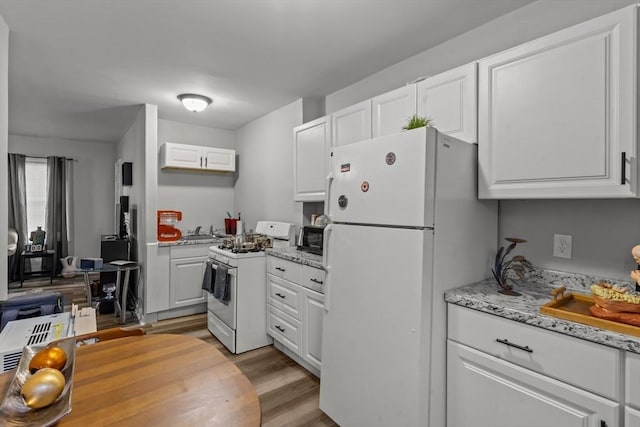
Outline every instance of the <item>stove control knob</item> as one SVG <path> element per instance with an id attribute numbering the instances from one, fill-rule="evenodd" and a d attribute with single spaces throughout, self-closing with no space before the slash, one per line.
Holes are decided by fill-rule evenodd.
<path id="1" fill-rule="evenodd" d="M 347 197 L 343 195 L 340 195 L 338 199 L 338 204 L 340 208 L 346 208 L 348 201 Z"/>

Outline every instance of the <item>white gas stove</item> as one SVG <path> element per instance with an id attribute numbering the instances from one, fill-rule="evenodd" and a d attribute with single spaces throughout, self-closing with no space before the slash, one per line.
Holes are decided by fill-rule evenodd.
<path id="1" fill-rule="evenodd" d="M 215 284 L 207 295 L 208 317 L 208 330 L 233 353 L 240 353 L 271 344 L 272 340 L 266 333 L 266 264 L 264 251 L 235 252 L 230 248 L 211 246 L 209 250 L 208 268 L 211 268 L 211 279 Z M 272 246 L 276 247 L 291 246 L 295 245 L 295 224 L 261 221 L 256 225 L 256 233 L 263 234 L 272 240 Z M 224 273 L 224 279 L 215 282 L 219 272 Z"/>
<path id="2" fill-rule="evenodd" d="M 294 224 L 280 222 L 258 221 L 256 228 L 256 233 L 263 235 L 270 239 L 273 247 L 286 247 L 295 245 L 295 228 Z M 264 250 L 254 250 L 243 252 L 238 252 L 226 247 L 222 245 L 218 245 L 209 247 L 209 258 L 234 267 L 238 266 L 236 260 L 241 259 L 260 257 L 265 257 Z"/>

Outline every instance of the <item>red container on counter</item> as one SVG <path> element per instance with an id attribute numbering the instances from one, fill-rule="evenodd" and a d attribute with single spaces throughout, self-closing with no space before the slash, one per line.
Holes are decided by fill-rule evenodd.
<path id="1" fill-rule="evenodd" d="M 236 234 L 237 220 L 236 218 L 225 218 L 225 234 L 231 235 L 235 235 Z"/>

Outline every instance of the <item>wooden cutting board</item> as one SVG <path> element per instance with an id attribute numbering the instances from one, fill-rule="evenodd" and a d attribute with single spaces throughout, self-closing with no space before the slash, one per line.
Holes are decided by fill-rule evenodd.
<path id="1" fill-rule="evenodd" d="M 559 287 L 550 292 L 554 299 L 540 307 L 540 312 L 547 315 L 554 317 L 572 321 L 611 331 L 640 337 L 640 326 L 635 326 L 631 324 L 621 323 L 619 319 L 630 320 L 625 316 L 615 316 L 624 314 L 627 315 L 637 316 L 640 323 L 640 315 L 633 313 L 617 313 L 608 311 L 605 313 L 609 318 L 596 317 L 590 308 L 596 305 L 591 295 L 575 294 L 571 293 L 564 295 L 565 287 Z M 603 313 L 596 308 L 596 313 Z"/>

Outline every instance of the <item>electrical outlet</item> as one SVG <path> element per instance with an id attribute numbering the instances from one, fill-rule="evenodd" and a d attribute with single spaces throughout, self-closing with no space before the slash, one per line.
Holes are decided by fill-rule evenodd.
<path id="1" fill-rule="evenodd" d="M 553 256 L 561 258 L 571 259 L 572 253 L 572 235 L 566 235 L 554 234 Z"/>

